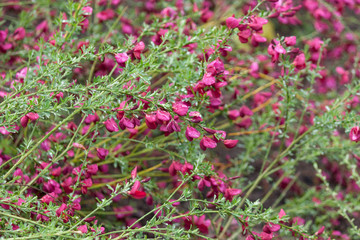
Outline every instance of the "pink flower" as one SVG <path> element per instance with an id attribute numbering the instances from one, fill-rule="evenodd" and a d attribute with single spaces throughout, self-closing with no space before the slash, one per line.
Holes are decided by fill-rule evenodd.
<path id="1" fill-rule="evenodd" d="M 207 86 L 209 86 L 215 83 L 216 81 L 215 77 L 213 76 L 211 76 L 213 75 L 209 73 L 205 73 L 203 79 L 202 78 L 202 83 L 206 85 Z"/>
<path id="2" fill-rule="evenodd" d="M 279 231 L 281 227 L 280 225 L 271 223 L 268 223 L 264 226 L 263 231 L 269 233 L 270 235 L 270 233 Z"/>
<path id="3" fill-rule="evenodd" d="M 167 122 L 171 120 L 171 116 L 170 113 L 166 112 L 168 111 L 158 110 L 156 113 L 156 117 L 158 121 L 163 122 Z"/>
<path id="4" fill-rule="evenodd" d="M 224 140 L 224 143 L 225 147 L 230 148 L 234 148 L 237 144 L 239 140 L 234 140 L 226 139 L 228 140 Z"/>
<path id="5" fill-rule="evenodd" d="M 31 113 L 27 113 L 26 116 L 32 121 L 36 121 L 39 117 L 40 116 L 36 113 L 30 112 Z"/>
<path id="6" fill-rule="evenodd" d="M 129 58 L 127 54 L 125 53 L 117 53 L 119 54 L 115 54 L 115 56 L 116 62 L 120 65 L 118 66 L 125 67 L 125 64 Z"/>
<path id="7" fill-rule="evenodd" d="M 6 29 L 6 31 L 0 30 L 0 43 L 2 43 L 6 40 L 8 32 Z"/>
<path id="8" fill-rule="evenodd" d="M 201 137 L 200 136 L 201 134 L 200 133 L 197 129 L 190 126 L 188 126 L 185 132 L 185 135 L 188 140 L 191 141 L 195 138 Z"/>
<path id="9" fill-rule="evenodd" d="M 43 21 L 39 24 L 37 26 L 35 29 L 36 29 L 36 34 L 39 35 L 39 34 L 48 32 L 49 29 L 48 24 L 46 20 Z"/>
<path id="10" fill-rule="evenodd" d="M 20 119 L 20 123 L 24 128 L 27 127 L 28 122 L 29 120 L 27 116 L 26 115 L 24 116 Z"/>
<path id="11" fill-rule="evenodd" d="M 96 16 L 99 20 L 101 22 L 109 20 L 115 17 L 115 12 L 111 9 L 107 9 L 105 10 L 104 10 L 98 13 L 97 14 Z"/>
<path id="12" fill-rule="evenodd" d="M 92 7 L 88 6 L 86 6 L 82 8 L 83 14 L 84 15 L 91 15 L 93 11 Z"/>
<path id="13" fill-rule="evenodd" d="M 36 113 L 31 112 L 29 113 L 28 113 L 20 119 L 20 121 L 21 125 L 25 128 L 27 125 L 30 119 L 33 122 L 37 120 L 39 117 L 40 116 Z"/>
<path id="14" fill-rule="evenodd" d="M 252 33 L 250 29 L 245 29 L 241 31 L 237 34 L 241 43 L 247 43 L 249 38 L 251 37 Z"/>
<path id="15" fill-rule="evenodd" d="M 98 168 L 97 164 L 90 164 L 92 165 L 88 165 L 87 168 L 87 173 L 91 175 L 95 175 L 97 173 L 98 169 Z"/>
<path id="16" fill-rule="evenodd" d="M 155 114 L 146 114 L 145 116 L 145 120 L 146 124 L 149 129 L 156 129 L 157 127 L 156 118 L 157 120 L 157 118 Z"/>
<path id="17" fill-rule="evenodd" d="M 25 33 L 26 33 L 24 28 L 22 27 L 20 27 L 16 29 L 13 34 L 13 39 L 16 41 L 21 40 L 25 37 Z"/>
<path id="18" fill-rule="evenodd" d="M 189 113 L 189 117 L 192 119 L 190 121 L 194 123 L 198 123 L 202 121 L 203 121 L 203 120 L 200 113 L 197 111 L 193 111 Z"/>
<path id="19" fill-rule="evenodd" d="M 253 115 L 253 111 L 250 109 L 245 105 L 244 104 L 241 108 L 240 106 L 239 113 L 240 117 L 251 116 Z"/>
<path id="20" fill-rule="evenodd" d="M 283 218 L 282 217 L 286 215 L 285 211 L 282 209 L 281 209 L 279 213 L 279 219 Z"/>
<path id="21" fill-rule="evenodd" d="M 294 46 L 296 43 L 296 36 L 292 36 L 288 37 L 285 37 L 284 41 L 287 47 L 288 46 Z"/>
<path id="22" fill-rule="evenodd" d="M 188 230 L 194 225 L 198 228 L 200 232 L 204 234 L 208 234 L 209 233 L 209 229 L 211 225 L 211 223 L 210 219 L 206 219 L 206 217 L 207 216 L 203 215 L 199 217 L 197 216 L 187 216 L 182 218 L 184 222 L 184 226 L 186 230 Z"/>
<path id="23" fill-rule="evenodd" d="M 49 151 L 51 148 L 51 143 L 47 138 L 46 140 L 42 142 L 40 146 L 42 150 L 47 151 Z"/>
<path id="24" fill-rule="evenodd" d="M 239 24 L 241 20 L 242 19 L 237 19 L 233 16 L 234 17 L 230 17 L 226 19 L 226 25 L 229 29 L 233 29 L 237 27 Z"/>
<path id="25" fill-rule="evenodd" d="M 324 226 L 320 227 L 320 228 L 315 234 L 316 236 L 317 234 L 317 236 L 322 234 L 324 232 L 325 228 L 325 226 Z"/>
<path id="26" fill-rule="evenodd" d="M 247 24 L 249 25 L 249 27 L 258 32 L 262 30 L 263 25 L 264 25 L 268 23 L 268 20 L 267 19 L 256 16 L 251 18 L 251 23 Z"/>
<path id="27" fill-rule="evenodd" d="M 259 43 L 263 43 L 267 41 L 268 40 L 264 37 L 256 33 L 253 33 L 252 37 L 251 38 L 251 44 L 255 47 L 259 45 Z"/>
<path id="28" fill-rule="evenodd" d="M 119 131 L 119 129 L 117 124 L 113 118 L 111 118 L 104 122 L 105 128 L 110 132 L 115 132 Z"/>
<path id="29" fill-rule="evenodd" d="M 73 147 L 84 150 L 86 150 L 86 148 L 81 144 L 77 143 L 73 143 Z"/>
<path id="30" fill-rule="evenodd" d="M 225 70 L 224 65 L 222 61 L 218 59 L 217 59 L 213 61 L 207 65 L 206 72 L 212 75 L 213 76 L 219 75 L 220 74 L 224 72 Z"/>
<path id="31" fill-rule="evenodd" d="M 97 154 L 98 157 L 102 160 L 104 160 L 109 153 L 109 150 L 102 148 L 96 148 Z"/>
<path id="32" fill-rule="evenodd" d="M 137 168 L 138 168 L 136 165 L 135 167 L 131 172 L 131 178 L 134 179 L 136 178 L 137 172 Z"/>
<path id="33" fill-rule="evenodd" d="M 215 148 L 217 145 L 216 141 L 215 141 L 211 138 L 204 136 L 200 142 L 200 148 L 205 151 L 208 148 Z"/>
<path id="34" fill-rule="evenodd" d="M 240 189 L 236 189 L 228 188 L 227 190 L 226 188 L 225 194 L 224 196 L 227 200 L 232 201 L 233 197 L 242 193 L 242 190 Z"/>
<path id="35" fill-rule="evenodd" d="M 58 195 L 54 193 L 51 193 L 44 195 L 41 199 L 40 198 L 41 202 L 48 204 L 51 202 L 55 202 L 55 201 L 58 196 Z"/>
<path id="36" fill-rule="evenodd" d="M 142 199 L 146 197 L 146 193 L 143 191 L 138 190 L 140 189 L 141 185 L 140 181 L 136 180 L 134 184 L 130 191 L 128 193 L 130 196 L 136 199 Z"/>
<path id="37" fill-rule="evenodd" d="M 81 188 L 82 193 L 85 194 L 87 193 L 88 188 L 92 186 L 93 184 L 92 180 L 90 179 L 92 178 L 87 178 L 82 181 L 80 182 L 82 183 Z"/>
<path id="38" fill-rule="evenodd" d="M 82 225 L 77 228 L 81 233 L 87 233 L 88 231 L 88 229 L 86 225 Z"/>
<path id="39" fill-rule="evenodd" d="M 279 43 L 277 44 L 276 45 L 274 49 L 275 51 L 281 54 L 285 54 L 286 52 L 286 51 L 283 46 Z"/>
<path id="40" fill-rule="evenodd" d="M 349 134 L 349 137 L 351 141 L 353 141 L 358 142 L 360 139 L 360 127 L 358 126 L 356 126 L 352 128 Z"/>
<path id="41" fill-rule="evenodd" d="M 172 108 L 174 112 L 180 116 L 185 116 L 187 113 L 189 108 L 185 103 L 179 102 L 175 102 L 174 104 L 173 102 Z"/>
<path id="42" fill-rule="evenodd" d="M 135 126 L 134 122 L 133 122 L 129 119 L 126 117 L 125 117 L 121 119 L 119 123 L 120 128 L 123 130 L 126 128 L 131 129 L 135 128 Z"/>
<path id="43" fill-rule="evenodd" d="M 63 204 L 56 210 L 56 213 L 57 217 L 61 217 L 60 216 L 67 207 L 68 206 L 64 203 L 61 203 Z"/>
<path id="44" fill-rule="evenodd" d="M 182 166 L 183 165 L 179 162 L 173 161 L 169 167 L 168 172 L 169 170 L 169 174 L 172 176 L 175 176 L 177 172 L 181 170 Z"/>
<path id="45" fill-rule="evenodd" d="M 145 45 L 144 42 L 140 41 L 140 42 L 136 44 L 133 50 L 134 57 L 137 59 L 141 59 L 141 56 L 140 56 L 144 49 L 145 49 Z"/>
<path id="46" fill-rule="evenodd" d="M 236 110 L 230 110 L 228 111 L 228 115 L 229 119 L 234 120 L 236 120 L 240 115 L 240 114 L 239 110 L 235 109 Z"/>
<path id="47" fill-rule="evenodd" d="M 0 133 L 4 135 L 6 135 L 10 134 L 10 132 L 6 130 L 8 129 L 5 127 L 0 127 Z"/>
<path id="48" fill-rule="evenodd" d="M 305 57 L 304 53 L 299 53 L 301 54 L 297 55 L 293 62 L 294 65 L 297 70 L 300 70 L 306 68 L 306 64 Z"/>

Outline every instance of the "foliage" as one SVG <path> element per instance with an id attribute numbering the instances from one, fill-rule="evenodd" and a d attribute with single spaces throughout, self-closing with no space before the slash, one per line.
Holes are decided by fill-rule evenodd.
<path id="1" fill-rule="evenodd" d="M 360 2 L 353 0 L 304 0 L 222 1 L 218 0 L 166 1 L 162 0 L 24 1 L 1 1 L 0 60 L 0 236 L 7 239 L 231 239 L 262 240 L 292 237 L 296 239 L 360 239 L 360 203 L 357 195 L 360 191 L 359 113 L 359 33 L 354 24 L 360 11 Z"/>

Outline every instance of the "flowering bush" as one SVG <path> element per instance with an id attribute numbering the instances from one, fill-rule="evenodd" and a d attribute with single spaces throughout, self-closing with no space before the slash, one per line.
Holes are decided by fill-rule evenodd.
<path id="1" fill-rule="evenodd" d="M 0 236 L 9 239 L 212 239 L 360 239 L 360 188 L 359 111 L 360 71 L 359 32 L 353 22 L 360 14 L 360 0 L 257 0 L 239 1 L 205 0 L 157 0 L 27 1 L 10 0 L 1 2 L 0 64 Z"/>

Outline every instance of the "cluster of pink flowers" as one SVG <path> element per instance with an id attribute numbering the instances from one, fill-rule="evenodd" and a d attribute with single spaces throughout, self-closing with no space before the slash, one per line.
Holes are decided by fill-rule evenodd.
<path id="1" fill-rule="evenodd" d="M 277 184 L 280 191 L 289 191 L 289 199 L 302 196 L 307 188 L 281 166 L 299 161 L 290 148 L 315 127 L 319 119 L 331 110 L 328 106 L 344 104 L 346 108 L 337 119 L 357 111 L 360 101 L 357 96 L 347 97 L 337 103 L 330 98 L 335 94 L 342 95 L 346 90 L 343 86 L 360 77 L 358 45 L 359 37 L 340 19 L 350 10 L 356 17 L 360 12 L 360 2 L 356 0 L 313 0 L 297 1 L 289 0 L 245 1 L 237 13 L 217 23 L 218 33 L 203 34 L 201 29 L 216 20 L 216 9 L 224 12 L 229 6 L 224 2 L 217 6 L 211 1 L 206 0 L 193 3 L 181 0 L 163 2 L 154 0 L 135 1 L 133 13 L 145 22 L 140 23 L 125 11 L 119 12 L 128 2 L 117 0 L 77 2 L 74 12 L 68 13 L 55 9 L 46 12 L 14 0 L 0 11 L 19 17 L 21 12 L 39 11 L 39 16 L 33 23 L 16 27 L 7 17 L 0 17 L 8 26 L 0 31 L 1 72 L 0 79 L 0 131 L 0 169 L 3 173 L 4 186 L 19 187 L 22 195 L 15 200 L 11 197 L 17 192 L 3 188 L 7 196 L 0 199 L 2 209 L 23 219 L 25 215 L 32 221 L 47 224 L 55 218 L 65 226 L 74 223 L 79 234 L 101 234 L 119 238 L 120 233 L 108 228 L 100 216 L 88 216 L 80 221 L 80 212 L 90 210 L 95 198 L 100 201 L 111 198 L 114 215 L 121 225 L 132 229 L 146 227 L 147 219 L 141 218 L 153 209 L 158 208 L 151 216 L 168 219 L 162 223 L 178 225 L 191 232 L 213 237 L 232 237 L 232 229 L 241 228 L 243 237 L 249 240 L 261 239 L 266 240 L 275 239 L 285 232 L 302 240 L 311 236 L 296 229 L 308 221 L 305 215 L 286 215 L 282 208 L 279 215 L 260 223 L 263 230 L 253 230 L 253 219 L 244 215 L 227 225 L 220 221 L 214 221 L 213 213 L 219 210 L 216 200 L 223 199 L 224 206 L 243 197 L 252 197 L 252 185 L 243 182 L 254 180 L 254 173 L 279 180 Z M 352 177 L 353 172 L 338 163 L 324 150 L 320 162 L 324 179 L 338 188 L 335 200 L 344 201 L 347 194 L 359 194 L 360 186 Z M 313 235 L 319 238 L 349 239 L 348 233 L 339 227 L 345 216 L 337 215 L 329 221 L 333 227 L 322 227 Z M 268 28 L 308 25 L 302 21 L 301 10 L 311 19 L 315 33 L 301 36 L 294 30 L 289 28 L 287 36 L 275 36 Z M 192 196 L 213 212 L 200 215 L 192 214 L 187 204 L 178 199 L 184 188 L 193 185 Z M 178 60 L 182 65 L 185 58 L 192 64 L 194 73 L 189 80 L 182 69 L 166 65 Z M 349 148 L 360 141 L 360 126 L 352 126 L 346 142 L 354 142 Z M 195 159 L 200 148 L 210 169 L 196 169 Z M 170 214 L 162 208 L 164 196 L 169 193 L 174 211 Z M 0 219 L 0 229 L 18 230 L 20 225 L 15 221 L 9 224 Z M 264 178 L 254 182 L 269 191 L 271 180 Z M 107 185 L 114 187 L 118 184 L 129 189 L 117 195 Z M 22 211 L 27 199 L 32 199 L 31 212 Z M 330 134 L 336 138 L 345 137 L 342 130 L 335 130 Z M 310 200 L 315 206 L 322 205 L 324 201 L 315 196 Z M 243 135 L 255 135 L 265 133 L 267 138 L 242 138 Z M 152 226 L 147 234 L 154 236 L 158 226 Z M 313 191 L 320 194 L 325 186 L 316 186 Z M 360 167 L 360 158 L 353 152 L 352 157 Z M 321 181 L 319 177 L 312 176 L 311 185 Z M 60 19 L 58 26 L 48 20 Z M 166 58 L 153 69 L 160 57 Z M 331 206 L 324 206 L 328 210 L 337 211 Z M 93 103 L 98 98 L 105 103 Z M 191 180 L 181 182 L 187 176 Z M 62 84 L 55 81 L 58 76 Z M 257 168 L 259 161 L 263 167 Z"/>

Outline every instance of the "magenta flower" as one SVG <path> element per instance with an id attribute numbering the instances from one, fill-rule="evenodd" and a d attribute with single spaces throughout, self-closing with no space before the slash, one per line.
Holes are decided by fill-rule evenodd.
<path id="1" fill-rule="evenodd" d="M 232 201 L 233 197 L 242 193 L 242 190 L 240 189 L 236 189 L 228 188 L 227 190 L 226 188 L 225 194 L 224 196 L 227 200 Z"/>
<path id="2" fill-rule="evenodd" d="M 140 41 L 140 42 L 136 44 L 133 50 L 134 57 L 137 59 L 141 59 L 141 54 L 145 48 L 145 46 L 144 42 Z"/>
<path id="3" fill-rule="evenodd" d="M 83 232 L 83 234 L 88 232 L 88 229 L 86 225 L 81 225 L 77 228 L 82 234 Z"/>
<path id="4" fill-rule="evenodd" d="M 187 216 L 182 218 L 184 222 L 184 226 L 186 230 L 188 230 L 194 225 L 198 228 L 200 232 L 204 234 L 208 234 L 209 233 L 209 229 L 211 225 L 211 220 L 206 218 L 205 214 L 200 217 L 196 216 Z"/>
<path id="5" fill-rule="evenodd" d="M 211 138 L 205 136 L 201 139 L 200 144 L 200 148 L 205 151 L 208 148 L 215 148 L 217 145 L 216 141 Z"/>
<path id="6" fill-rule="evenodd" d="M 117 53 L 119 54 L 115 54 L 115 56 L 116 62 L 120 65 L 118 66 L 125 67 L 125 64 L 129 58 L 129 56 L 125 53 Z"/>
<path id="7" fill-rule="evenodd" d="M 13 34 L 13 39 L 16 41 L 22 40 L 25 36 L 26 33 L 24 28 L 22 27 L 20 27 L 16 29 Z"/>
<path id="8" fill-rule="evenodd" d="M 135 167 L 131 172 L 131 178 L 134 179 L 136 178 L 137 174 L 137 168 L 138 168 L 136 165 Z"/>
<path id="9" fill-rule="evenodd" d="M 109 20 L 115 17 L 115 12 L 111 9 L 107 9 L 105 10 L 104 10 L 98 13 L 97 14 L 96 16 L 99 20 L 101 22 Z"/>
<path id="10" fill-rule="evenodd" d="M 190 126 L 188 126 L 185 132 L 185 135 L 188 140 L 191 141 L 195 138 L 201 137 L 200 136 L 201 134 L 200 133 L 197 129 Z"/>
<path id="11" fill-rule="evenodd" d="M 288 46 L 294 46 L 296 43 L 296 36 L 292 36 L 288 37 L 285 37 L 284 41 L 287 47 Z"/>
<path id="12" fill-rule="evenodd" d="M 131 129 L 135 128 L 135 124 L 129 119 L 126 117 L 125 117 L 121 119 L 119 123 L 120 128 L 123 130 L 126 128 Z"/>
<path id="13" fill-rule="evenodd" d="M 180 171 L 182 168 L 182 164 L 179 162 L 173 161 L 169 167 L 168 171 L 171 176 L 175 176 L 179 170 Z"/>
<path id="14" fill-rule="evenodd" d="M 299 53 L 301 54 L 297 55 L 293 62 L 294 65 L 297 70 L 300 70 L 306 68 L 306 61 L 304 53 Z"/>
<path id="15" fill-rule="evenodd" d="M 273 233 L 271 232 L 276 232 L 280 230 L 281 226 L 277 224 L 269 223 L 267 223 L 263 228 L 263 232 L 265 232 L 269 234 Z"/>
<path id="16" fill-rule="evenodd" d="M 203 121 L 203 120 L 200 113 L 196 111 L 193 111 L 189 113 L 190 119 L 191 117 L 191 122 L 195 123 L 199 123 L 199 122 Z"/>
<path id="17" fill-rule="evenodd" d="M 91 175 L 95 175 L 97 173 L 98 169 L 98 165 L 96 164 L 90 164 L 92 165 L 88 165 L 87 168 L 87 173 Z"/>
<path id="18" fill-rule="evenodd" d="M 157 127 L 157 118 L 155 114 L 146 114 L 145 117 L 145 122 L 148 128 L 151 129 L 156 129 Z"/>
<path id="19" fill-rule="evenodd" d="M 54 193 L 49 193 L 51 194 L 47 194 L 43 196 L 40 200 L 41 200 L 41 202 L 48 204 L 51 202 L 53 202 L 54 203 L 58 196 L 58 195 Z"/>
<path id="20" fill-rule="evenodd" d="M 206 85 L 207 86 L 209 86 L 215 83 L 216 81 L 215 77 L 213 76 L 211 75 L 213 74 L 207 73 L 205 74 L 204 75 L 204 76 L 202 80 L 202 83 Z"/>
<path id="21" fill-rule="evenodd" d="M 95 123 L 99 121 L 100 119 L 98 115 L 97 116 L 96 111 L 94 114 L 90 114 L 85 118 L 84 123 L 87 124 Z"/>
<path id="22" fill-rule="evenodd" d="M 156 113 L 156 117 L 159 122 L 164 123 L 162 122 L 167 122 L 171 120 L 171 117 L 170 113 L 166 112 L 168 111 L 158 110 Z"/>
<path id="23" fill-rule="evenodd" d="M 324 232 L 325 228 L 325 226 L 324 226 L 320 227 L 320 229 L 314 234 L 318 236 L 320 235 Z"/>
<path id="24" fill-rule="evenodd" d="M 104 160 L 109 153 L 109 150 L 102 148 L 96 148 L 97 154 L 98 157 L 102 160 Z"/>
<path id="25" fill-rule="evenodd" d="M 46 140 L 42 142 L 40 146 L 42 150 L 47 151 L 49 151 L 51 148 L 51 143 L 47 138 Z"/>
<path id="26" fill-rule="evenodd" d="M 0 30 L 0 43 L 2 43 L 6 40 L 8 32 L 8 30 L 4 31 L 5 30 Z"/>
<path id="27" fill-rule="evenodd" d="M 84 150 L 86 150 L 86 148 L 81 144 L 77 143 L 73 143 L 73 147 Z"/>
<path id="28" fill-rule="evenodd" d="M 233 16 L 226 19 L 226 25 L 229 29 L 233 29 L 237 27 L 239 24 L 241 20 L 242 19 L 237 19 Z"/>
<path id="29" fill-rule="evenodd" d="M 40 116 L 36 113 L 31 112 L 29 113 L 28 113 L 20 119 L 20 121 L 21 125 L 25 128 L 27 125 L 29 121 L 29 120 L 33 122 L 37 120 L 39 117 Z"/>
<path id="30" fill-rule="evenodd" d="M 263 43 L 267 41 L 268 40 L 264 37 L 256 33 L 253 33 L 251 39 L 251 44 L 255 47 L 259 45 L 259 43 Z"/>
<path id="31" fill-rule="evenodd" d="M 279 216 L 279 220 L 280 219 L 286 215 L 285 211 L 282 209 L 281 209 L 278 215 Z"/>
<path id="32" fill-rule="evenodd" d="M 233 120 L 237 119 L 240 115 L 240 114 L 239 110 L 235 109 L 236 110 L 230 110 L 228 111 L 228 115 L 229 119 Z"/>
<path id="33" fill-rule="evenodd" d="M 254 18 L 252 15 L 251 21 L 252 22 L 248 24 L 250 28 L 251 28 L 257 32 L 262 31 L 263 24 L 264 25 L 268 23 L 268 20 L 267 19 L 256 16 Z"/>
<path id="34" fill-rule="evenodd" d="M 349 134 L 349 137 L 351 141 L 353 141 L 358 142 L 360 139 L 360 127 L 358 126 L 356 126 L 352 128 Z"/>
<path id="35" fill-rule="evenodd" d="M 86 6 L 82 8 L 83 15 L 87 16 L 92 14 L 93 10 L 92 7 L 88 6 Z"/>
<path id="36" fill-rule="evenodd" d="M 39 117 L 40 116 L 36 113 L 31 112 L 25 115 L 32 121 L 34 121 L 38 119 Z"/>
<path id="37" fill-rule="evenodd" d="M 221 74 L 225 71 L 224 65 L 222 61 L 218 59 L 217 59 L 213 61 L 207 65 L 206 72 L 212 74 L 210 75 L 215 76 Z"/>
<path id="38" fill-rule="evenodd" d="M 253 115 L 253 111 L 250 109 L 245 105 L 244 104 L 241 108 L 240 106 L 239 113 L 240 117 L 251 116 Z"/>
<path id="39" fill-rule="evenodd" d="M 115 132 L 119 131 L 119 129 L 117 124 L 113 118 L 111 118 L 104 122 L 105 128 L 110 132 Z"/>
<path id="40" fill-rule="evenodd" d="M 86 194 L 89 187 L 91 187 L 93 183 L 91 179 L 92 178 L 87 178 L 82 181 L 81 182 L 82 186 L 81 184 L 81 192 L 84 194 Z"/>
<path id="41" fill-rule="evenodd" d="M 239 140 L 234 140 L 226 139 L 228 140 L 224 140 L 224 142 L 223 142 L 225 146 L 225 147 L 230 148 L 234 148 L 237 144 Z"/>
<path id="42" fill-rule="evenodd" d="M 252 36 L 252 33 L 250 29 L 245 29 L 241 31 L 237 34 L 241 43 L 247 43 L 249 38 Z"/>
<path id="43" fill-rule="evenodd" d="M 130 191 L 128 193 L 130 196 L 136 199 L 142 199 L 146 197 L 146 193 L 145 192 L 140 190 L 141 186 L 141 185 L 140 181 L 136 180 L 134 184 Z"/>
<path id="44" fill-rule="evenodd" d="M 180 116 L 185 116 L 187 113 L 189 108 L 190 107 L 185 104 L 186 103 L 179 102 L 175 102 L 174 104 L 173 102 L 172 108 L 174 112 Z"/>
<path id="45" fill-rule="evenodd" d="M 67 207 L 68 206 L 64 203 L 61 203 L 63 204 L 56 210 L 56 213 L 57 217 L 61 217 L 60 216 Z"/>

